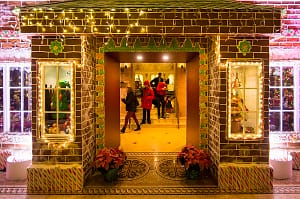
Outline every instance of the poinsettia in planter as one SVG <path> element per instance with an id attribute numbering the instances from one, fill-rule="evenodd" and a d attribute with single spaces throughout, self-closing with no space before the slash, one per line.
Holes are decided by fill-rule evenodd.
<path id="1" fill-rule="evenodd" d="M 210 167 L 212 163 L 208 153 L 205 151 L 201 149 L 197 149 L 195 146 L 191 145 L 186 145 L 188 146 L 183 147 L 181 151 L 178 154 L 177 158 L 181 165 L 185 167 L 186 173 L 187 178 L 192 179 L 196 179 L 199 177 L 200 173 L 209 172 L 209 167 Z"/>
<path id="2" fill-rule="evenodd" d="M 94 167 L 100 171 L 104 176 L 105 181 L 108 181 L 110 182 L 115 181 L 118 175 L 118 170 L 123 166 L 125 161 L 127 157 L 125 153 L 122 149 L 115 147 L 117 148 L 109 148 L 105 147 L 105 148 L 99 150 L 95 157 L 94 163 Z"/>

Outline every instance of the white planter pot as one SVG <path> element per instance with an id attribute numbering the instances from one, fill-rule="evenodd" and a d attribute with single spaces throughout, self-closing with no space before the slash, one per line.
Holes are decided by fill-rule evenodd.
<path id="1" fill-rule="evenodd" d="M 30 160 L 15 160 L 15 157 L 11 156 L 10 155 L 7 159 L 6 172 L 6 179 L 9 180 L 25 180 L 27 177 L 27 169 L 31 164 L 32 161 Z"/>
<path id="2" fill-rule="evenodd" d="M 273 168 L 273 174 L 274 179 L 287 179 L 292 177 L 292 160 L 270 160 L 270 163 Z"/>

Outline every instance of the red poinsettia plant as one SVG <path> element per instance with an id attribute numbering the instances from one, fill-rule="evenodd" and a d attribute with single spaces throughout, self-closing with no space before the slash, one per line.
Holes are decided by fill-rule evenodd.
<path id="1" fill-rule="evenodd" d="M 208 169 L 211 165 L 211 163 L 212 163 L 208 153 L 205 151 L 201 149 L 197 149 L 195 146 L 191 145 L 186 145 L 188 146 L 183 147 L 181 151 L 179 152 L 177 157 L 180 163 L 187 169 L 188 169 L 191 167 L 195 167 L 195 166 L 200 168 L 200 170 Z"/>
<path id="2" fill-rule="evenodd" d="M 127 157 L 123 150 L 119 148 L 109 148 L 105 147 L 105 148 L 99 150 L 95 157 L 94 164 L 95 168 L 99 169 L 101 171 L 108 171 L 111 169 L 118 169 L 123 166 L 124 163 Z"/>

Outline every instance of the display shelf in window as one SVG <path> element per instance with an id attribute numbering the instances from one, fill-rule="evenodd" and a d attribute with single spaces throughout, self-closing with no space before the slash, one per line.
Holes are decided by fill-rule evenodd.
<path id="1" fill-rule="evenodd" d="M 39 113 L 40 122 L 39 124 L 40 138 L 47 142 L 69 142 L 73 141 L 74 137 L 75 126 L 74 111 L 74 88 L 73 84 L 74 76 L 74 72 L 75 62 L 53 62 L 38 62 L 41 78 L 39 89 L 39 106 L 40 110 Z"/>
<path id="2" fill-rule="evenodd" d="M 261 62 L 228 62 L 228 73 L 229 77 L 228 82 L 228 126 L 227 130 L 229 139 L 241 139 L 245 140 L 250 139 L 257 139 L 262 137 L 263 120 L 262 115 L 262 101 L 263 97 L 262 92 L 262 66 Z"/>

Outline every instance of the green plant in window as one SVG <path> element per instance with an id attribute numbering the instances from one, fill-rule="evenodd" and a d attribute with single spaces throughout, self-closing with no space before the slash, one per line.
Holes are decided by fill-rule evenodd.
<path id="1" fill-rule="evenodd" d="M 70 109 L 70 91 L 67 89 L 58 89 L 60 90 L 56 90 L 52 97 L 51 102 L 51 110 L 54 111 L 58 108 L 58 111 L 69 111 Z M 66 81 L 60 81 L 59 84 L 59 88 L 70 88 L 70 83 Z M 59 113 L 59 119 L 63 119 L 67 116 L 66 115 L 65 113 Z M 53 117 L 56 118 L 56 114 L 53 114 Z M 57 105 L 58 102 L 58 107 Z M 58 97 L 57 95 L 58 93 Z"/>

